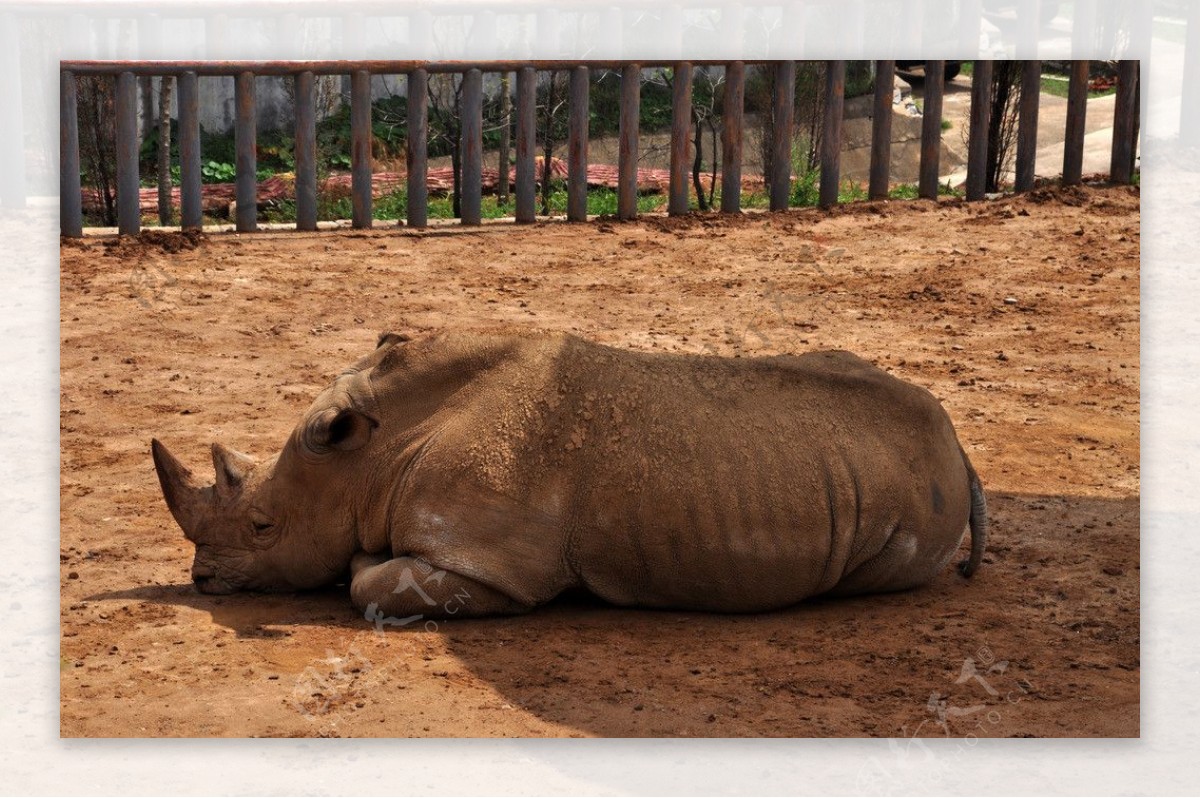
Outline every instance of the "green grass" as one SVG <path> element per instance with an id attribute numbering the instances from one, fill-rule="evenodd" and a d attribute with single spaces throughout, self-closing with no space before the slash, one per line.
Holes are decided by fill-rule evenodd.
<path id="1" fill-rule="evenodd" d="M 1044 93 L 1063 98 L 1067 98 L 1069 93 L 1069 81 L 1063 76 L 1057 76 L 1043 75 L 1040 80 L 1041 90 Z M 1115 85 L 1114 87 L 1100 91 L 1088 91 L 1087 95 L 1089 99 L 1105 96 L 1116 93 Z"/>
<path id="2" fill-rule="evenodd" d="M 1056 75 L 1044 74 L 1041 79 L 1041 92 L 1064 98 L 1068 97 L 1068 82 L 1065 75 Z M 973 76 L 973 61 L 963 61 L 960 74 L 967 76 Z M 1101 91 L 1088 91 L 1088 98 L 1101 97 L 1115 93 L 1115 87 Z M 946 123 L 943 121 L 943 129 L 946 129 Z"/>
<path id="3" fill-rule="evenodd" d="M 793 180 L 789 208 L 814 207 L 819 204 L 819 170 L 813 168 Z M 401 190 L 377 198 L 373 204 L 373 220 L 390 221 L 406 218 L 406 191 Z M 318 197 L 318 220 L 323 221 L 347 220 L 352 217 L 352 202 L 350 198 L 329 199 Z M 588 191 L 588 215 L 613 215 L 617 214 L 617 192 L 605 188 Z M 286 199 L 271 204 L 262 214 L 261 220 L 267 223 L 294 223 L 296 218 L 295 199 Z M 485 219 L 512 217 L 515 213 L 515 201 L 499 206 L 495 195 L 482 197 L 481 216 Z M 846 180 L 841 183 L 838 198 L 839 204 L 863 201 L 869 198 L 865 184 Z M 444 220 L 454 219 L 451 196 L 430 196 L 428 208 L 428 218 Z M 666 195 L 639 195 L 637 205 L 639 214 L 665 211 L 667 202 Z M 770 203 L 769 194 L 764 191 L 742 193 L 741 208 L 746 210 L 769 209 Z M 887 198 L 895 200 L 911 200 L 919 198 L 917 184 L 903 184 L 892 187 Z M 567 206 L 566 189 L 558 188 L 551 192 L 550 208 L 553 215 L 565 215 Z M 939 184 L 939 196 L 961 197 L 962 193 L 945 184 Z M 141 220 L 143 226 L 151 227 L 160 224 L 156 214 L 145 214 Z M 98 215 L 85 214 L 85 226 L 103 226 Z M 206 225 L 228 224 L 231 220 L 206 216 L 202 222 Z M 721 192 L 719 185 L 712 200 L 712 209 L 720 208 Z M 697 199 L 691 192 L 689 205 L 691 210 L 699 211 Z M 174 207 L 172 224 L 179 225 L 179 209 Z M 1140 184 L 1140 172 L 1135 172 L 1133 178 L 1134 186 Z M 540 215 L 541 201 L 539 194 L 536 206 Z"/>
<path id="4" fill-rule="evenodd" d="M 372 208 L 372 219 L 386 221 L 405 218 L 407 214 L 407 191 L 400 190 L 375 199 Z M 588 191 L 588 215 L 615 215 L 617 211 L 617 191 L 603 189 Z M 349 197 L 335 200 L 318 200 L 318 219 L 323 222 L 352 218 L 352 202 Z M 481 218 L 493 219 L 515 216 L 515 202 L 512 198 L 506 205 L 500 205 L 495 195 L 484 195 L 481 204 Z M 279 201 L 265 212 L 265 221 L 272 223 L 295 222 L 296 212 L 294 199 Z M 428 218 L 433 219 L 454 219 L 452 196 L 430 196 L 428 200 Z M 654 195 L 640 195 L 637 204 L 639 213 L 653 212 L 665 205 L 665 197 Z M 549 206 L 552 214 L 565 214 L 567 207 L 567 192 L 561 188 L 551 190 Z M 541 212 L 541 198 L 539 193 L 537 200 L 537 211 Z"/>

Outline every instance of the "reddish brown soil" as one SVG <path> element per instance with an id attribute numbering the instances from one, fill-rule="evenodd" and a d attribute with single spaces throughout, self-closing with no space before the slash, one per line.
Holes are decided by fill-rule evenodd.
<path id="1" fill-rule="evenodd" d="M 913 202 L 722 219 L 491 226 L 469 231 L 169 236 L 63 245 L 61 289 L 61 731 L 64 736 L 192 735 L 669 735 L 1126 736 L 1139 734 L 1139 200 L 1136 190 L 1085 188 L 974 205 Z M 206 472 L 208 443 L 216 439 L 261 457 L 276 451 L 308 402 L 338 371 L 372 347 L 379 331 L 491 326 L 498 320 L 571 331 L 616 346 L 739 355 L 845 347 L 931 390 L 944 401 L 988 490 L 993 537 L 983 569 L 969 582 L 948 570 L 931 585 L 908 593 L 806 603 L 783 612 L 738 616 L 619 610 L 577 600 L 560 602 L 524 617 L 377 630 L 351 610 L 344 587 L 301 596 L 200 596 L 189 584 L 190 549 L 161 501 L 149 453 L 151 435 Z"/>

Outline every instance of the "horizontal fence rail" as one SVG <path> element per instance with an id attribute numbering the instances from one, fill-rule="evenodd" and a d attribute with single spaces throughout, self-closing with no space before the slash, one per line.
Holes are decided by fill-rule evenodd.
<path id="1" fill-rule="evenodd" d="M 737 187 L 721 193 L 720 212 L 740 213 L 747 66 L 766 66 L 772 88 L 764 181 L 772 211 L 790 207 L 793 189 L 792 150 L 797 67 L 795 61 L 584 61 L 61 61 L 60 228 L 64 236 L 82 236 L 83 222 L 77 78 L 90 75 L 114 75 L 115 183 L 119 234 L 136 234 L 140 228 L 137 115 L 139 75 L 177 78 L 181 228 L 196 229 L 203 223 L 198 81 L 202 76 L 235 78 L 236 209 L 232 215 L 238 232 L 256 231 L 258 218 L 256 77 L 290 77 L 295 101 L 295 180 L 296 230 L 317 230 L 318 200 L 314 80 L 324 74 L 350 77 L 352 227 L 372 228 L 372 75 L 405 75 L 407 80 L 406 225 L 415 229 L 428 226 L 429 75 L 462 75 L 459 118 L 461 164 L 460 223 L 480 225 L 483 176 L 483 73 L 516 73 L 515 142 L 515 222 L 532 223 L 537 218 L 537 73 L 568 72 L 568 222 L 587 220 L 589 76 L 598 69 L 619 74 L 617 217 L 624 220 L 637 217 L 641 70 L 670 68 L 673 75 L 668 214 L 689 213 L 694 146 L 690 140 L 693 118 L 691 77 L 695 66 L 723 66 L 720 185 Z M 827 110 L 821 127 L 819 206 L 828 209 L 839 202 L 846 61 L 826 62 L 822 104 Z M 976 60 L 972 84 L 966 186 L 967 201 L 984 199 L 990 162 L 988 133 L 994 62 Z M 1118 66 L 1110 174 L 1112 182 L 1129 183 L 1133 179 L 1137 136 L 1138 61 L 1121 61 Z M 919 196 L 937 201 L 945 61 L 926 61 L 918 189 Z M 869 199 L 885 199 L 890 189 L 892 90 L 896 61 L 877 61 L 871 140 Z M 1021 68 L 1014 185 L 1018 192 L 1033 189 L 1041 63 L 1027 60 Z M 1081 181 L 1089 61 L 1071 62 L 1062 180 L 1067 185 Z"/>

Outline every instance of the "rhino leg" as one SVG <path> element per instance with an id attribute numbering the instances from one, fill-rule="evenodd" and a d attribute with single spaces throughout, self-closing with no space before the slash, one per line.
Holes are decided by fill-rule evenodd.
<path id="1" fill-rule="evenodd" d="M 369 619 L 384 624 L 399 625 L 420 618 L 432 619 L 519 614 L 532 608 L 515 600 L 501 592 L 463 575 L 433 566 L 425 560 L 411 557 L 392 558 L 360 553 L 352 561 L 351 597 L 353 605 Z"/>

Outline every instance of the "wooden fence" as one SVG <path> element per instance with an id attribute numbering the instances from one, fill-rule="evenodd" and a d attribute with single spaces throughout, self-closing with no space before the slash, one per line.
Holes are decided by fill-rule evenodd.
<path id="1" fill-rule="evenodd" d="M 429 74 L 462 74 L 461 224 L 480 225 L 482 190 L 482 72 L 517 73 L 515 219 L 519 224 L 535 221 L 535 112 L 537 72 L 569 70 L 568 221 L 586 220 L 589 73 L 596 69 L 621 71 L 619 110 L 618 218 L 631 219 L 637 215 L 638 122 L 642 68 L 674 68 L 668 213 L 688 213 L 690 159 L 691 77 L 694 64 L 725 67 L 722 149 L 722 184 L 741 186 L 745 65 L 767 63 L 774 73 L 771 173 L 765 176 L 772 210 L 787 209 L 791 192 L 791 147 L 796 61 L 503 61 L 481 62 L 361 61 L 62 61 L 61 66 L 61 232 L 68 237 L 83 235 L 76 75 L 115 75 L 116 193 L 119 233 L 136 234 L 140 227 L 137 117 L 137 76 L 176 76 L 178 83 L 181 224 L 183 229 L 198 228 L 202 220 L 198 78 L 208 76 L 235 77 L 236 230 L 255 231 L 257 224 L 255 77 L 288 75 L 294 80 L 296 229 L 317 229 L 317 189 L 314 75 L 349 75 L 351 79 L 352 226 L 372 227 L 371 124 L 371 75 L 404 74 L 408 79 L 407 226 L 427 226 L 427 83 Z M 819 206 L 827 208 L 837 203 L 846 61 L 827 61 L 820 165 Z M 966 194 L 968 201 L 984 199 L 993 61 L 975 61 L 971 98 Z M 919 197 L 937 199 L 945 61 L 925 61 L 925 90 L 918 188 Z M 1114 182 L 1127 183 L 1132 179 L 1136 136 L 1137 61 L 1120 61 L 1109 174 Z M 894 61 L 877 61 L 868 196 L 874 200 L 888 196 Z M 1023 67 L 1014 189 L 1025 192 L 1034 186 L 1041 62 L 1028 60 Z M 1062 174 L 1065 186 L 1081 182 L 1089 61 L 1072 61 Z M 721 212 L 740 212 L 740 191 L 722 191 Z"/>

